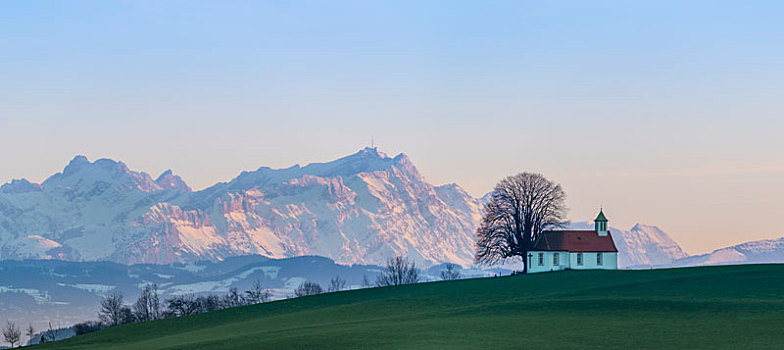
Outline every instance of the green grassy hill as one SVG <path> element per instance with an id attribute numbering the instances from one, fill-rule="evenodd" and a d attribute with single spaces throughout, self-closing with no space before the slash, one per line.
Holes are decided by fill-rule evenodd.
<path id="1" fill-rule="evenodd" d="M 44 346 L 53 349 L 148 349 L 165 348 L 188 349 L 255 348 L 263 349 L 429 348 L 454 349 L 543 347 L 686 348 L 781 348 L 784 344 L 784 265 L 747 265 L 642 271 L 573 271 L 367 289 L 334 293 L 225 310 L 184 318 L 121 326 Z"/>

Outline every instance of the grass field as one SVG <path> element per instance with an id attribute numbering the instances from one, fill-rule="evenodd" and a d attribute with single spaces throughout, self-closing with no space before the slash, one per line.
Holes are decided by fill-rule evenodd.
<path id="1" fill-rule="evenodd" d="M 560 348 L 784 348 L 784 265 L 746 265 L 641 271 L 573 271 L 377 288 L 334 293 L 219 311 L 190 317 L 121 326 L 47 345 L 41 348 L 64 349 L 154 349 L 159 348 L 192 349 L 251 348 L 266 349 L 427 348 L 450 349 L 555 347 Z"/>

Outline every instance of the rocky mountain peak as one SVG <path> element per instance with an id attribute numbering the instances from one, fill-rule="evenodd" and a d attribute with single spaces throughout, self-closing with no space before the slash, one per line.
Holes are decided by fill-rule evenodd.
<path id="1" fill-rule="evenodd" d="M 389 158 L 387 154 L 383 152 L 378 150 L 378 147 L 365 147 L 365 148 L 356 153 L 356 155 L 361 155 L 369 157 L 374 157 L 383 159 L 387 159 Z"/>
<path id="2" fill-rule="evenodd" d="M 41 191 L 42 187 L 40 184 L 32 183 L 27 180 L 23 178 L 21 179 L 14 179 L 9 183 L 3 184 L 0 188 L 0 193 L 4 193 L 13 194 L 32 192 L 37 191 Z"/>
<path id="3" fill-rule="evenodd" d="M 173 174 L 172 170 L 169 169 L 160 175 L 155 181 L 162 189 L 169 189 L 176 190 L 182 192 L 190 192 L 191 189 L 180 176 Z"/>
<path id="4" fill-rule="evenodd" d="M 85 156 L 81 155 L 76 155 L 68 164 L 63 171 L 63 176 L 68 176 L 78 172 L 86 166 L 91 164 L 89 160 Z"/>
<path id="5" fill-rule="evenodd" d="M 631 229 L 631 231 L 654 231 L 663 232 L 661 229 L 656 226 L 652 225 L 644 224 L 640 223 L 636 223 Z"/>
<path id="6" fill-rule="evenodd" d="M 62 173 L 63 177 L 68 177 L 85 171 L 93 173 L 96 172 L 101 172 L 114 177 L 118 177 L 126 174 L 133 173 L 123 162 L 121 162 L 106 158 L 99 159 L 94 162 L 90 162 L 84 155 L 76 155 L 64 169 Z"/>
<path id="7" fill-rule="evenodd" d="M 58 188 L 74 190 L 78 192 L 85 191 L 93 191 L 96 187 L 101 188 L 100 192 L 107 188 L 111 187 L 121 192 L 139 190 L 146 192 L 158 191 L 162 189 L 147 173 L 131 171 L 125 163 L 106 158 L 99 159 L 93 162 L 89 161 L 85 156 L 77 155 L 67 164 L 62 173 L 58 173 L 48 178 L 41 186 L 45 189 L 54 189 Z"/>

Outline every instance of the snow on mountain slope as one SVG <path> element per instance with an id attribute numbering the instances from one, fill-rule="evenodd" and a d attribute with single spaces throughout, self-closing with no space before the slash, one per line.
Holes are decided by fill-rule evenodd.
<path id="1" fill-rule="evenodd" d="M 55 174 L 40 185 L 40 190 L 22 192 L 0 193 L 0 259 L 39 258 L 53 258 L 69 260 L 111 260 L 112 254 L 125 248 L 124 243 L 131 239 L 144 236 L 149 231 L 142 227 L 130 225 L 133 218 L 142 216 L 154 203 L 170 200 L 182 193 L 175 190 L 164 190 L 146 174 L 131 171 L 122 163 L 102 158 L 92 163 L 82 156 L 76 156 L 61 173 Z M 25 251 L 24 237 L 38 237 L 58 243 L 47 249 L 37 248 Z"/>
<path id="2" fill-rule="evenodd" d="M 327 256 L 341 263 L 363 263 L 382 264 L 388 256 L 404 253 L 421 265 L 450 261 L 467 266 L 472 263 L 473 235 L 479 216 L 480 203 L 456 185 L 431 186 L 404 154 L 391 158 L 374 148 L 366 148 L 354 154 L 334 161 L 280 169 L 260 168 L 256 171 L 244 172 L 228 183 L 220 183 L 201 191 L 192 192 L 182 179 L 167 171 L 155 180 L 145 173 L 131 171 L 123 163 L 105 159 L 92 162 L 81 156 L 75 157 L 64 170 L 38 185 L 20 181 L 5 185 L 0 193 L 0 259 L 39 258 L 83 261 L 106 260 L 124 263 L 165 263 L 223 259 L 230 256 L 256 254 L 279 258 L 307 255 Z M 46 244 L 31 242 L 29 237 L 40 237 Z"/>
<path id="3" fill-rule="evenodd" d="M 687 256 L 680 246 L 674 241 L 664 232 L 656 226 L 639 224 L 639 222 L 629 230 L 622 232 L 622 237 L 624 238 L 625 254 L 624 262 L 625 266 L 646 266 L 666 264 L 673 261 Z"/>
<path id="4" fill-rule="evenodd" d="M 784 262 L 784 236 L 783 238 L 754 241 L 748 242 L 733 246 L 719 249 L 707 254 L 697 255 L 683 258 L 678 260 L 673 263 L 674 266 L 720 265 L 750 263 L 780 263 Z"/>
<path id="5" fill-rule="evenodd" d="M 25 259 L 36 258 L 41 256 L 45 256 L 51 252 L 52 253 L 62 246 L 59 243 L 42 237 L 37 235 L 29 235 L 17 238 L 10 242 L 1 249 L 7 249 L 8 251 L 0 251 L 3 255 L 14 255 L 20 258 Z M 52 257 L 58 257 L 55 253 L 49 256 Z"/>
<path id="6" fill-rule="evenodd" d="M 669 265 L 674 261 L 688 256 L 675 241 L 674 241 L 663 231 L 656 226 L 640 224 L 638 223 L 629 230 L 621 230 L 617 228 L 611 227 L 611 233 L 619 253 L 618 257 L 619 261 L 619 268 L 627 268 Z M 570 224 L 573 229 L 593 229 L 593 223 L 587 222 L 579 222 Z"/>

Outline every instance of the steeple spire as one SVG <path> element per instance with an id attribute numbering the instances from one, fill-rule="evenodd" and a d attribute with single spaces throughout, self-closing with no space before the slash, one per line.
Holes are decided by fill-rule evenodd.
<path id="1" fill-rule="evenodd" d="M 607 223 L 608 221 L 606 217 L 603 212 L 603 208 L 600 208 L 600 212 L 595 220 L 595 230 L 598 234 L 600 236 L 606 236 L 608 231 L 607 227 Z"/>

